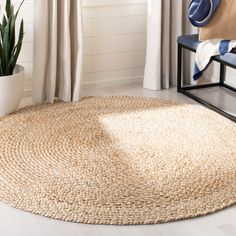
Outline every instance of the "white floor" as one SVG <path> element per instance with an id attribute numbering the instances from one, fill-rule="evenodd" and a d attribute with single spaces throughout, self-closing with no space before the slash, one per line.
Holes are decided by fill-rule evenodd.
<path id="1" fill-rule="evenodd" d="M 188 220 L 165 224 L 145 226 L 108 226 L 92 225 L 78 224 L 59 221 L 16 210 L 3 204 L 0 204 L 0 236 L 130 236 L 134 235 L 137 236 L 236 236 L 236 206 L 227 209 L 207 216 Z M 92 89 L 85 89 L 84 96 L 90 96 L 125 95 L 155 97 L 184 101 L 195 104 L 196 103 L 182 95 L 176 93 L 174 89 L 158 92 L 145 90 L 140 87 L 142 86 L 138 84 L 136 85 L 116 86 L 115 88 L 107 87 Z M 229 104 L 224 104 L 224 101 L 228 101 L 227 94 L 222 96 L 226 99 L 221 99 L 222 101 L 220 105 L 228 107 Z M 22 105 L 26 105 L 31 104 L 31 98 L 25 98 Z M 236 105 L 232 100 L 232 106 Z M 208 97 L 210 91 L 207 91 Z"/>

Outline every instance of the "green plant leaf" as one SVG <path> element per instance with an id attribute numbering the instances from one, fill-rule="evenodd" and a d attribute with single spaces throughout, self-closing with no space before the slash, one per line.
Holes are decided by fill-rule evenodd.
<path id="1" fill-rule="evenodd" d="M 0 59 L 3 58 L 3 53 L 2 42 L 0 42 Z"/>
<path id="2" fill-rule="evenodd" d="M 22 20 L 20 25 L 19 36 L 16 43 L 16 20 L 22 5 L 23 4 L 25 0 L 22 1 L 15 15 L 14 11 L 14 7 L 12 4 L 11 0 L 6 0 L 5 14 L 4 14 L 2 19 L 2 23 L 0 23 L 0 76 L 3 76 L 12 75 L 18 59 L 22 46 L 24 35 L 24 21 Z"/>
<path id="3" fill-rule="evenodd" d="M 14 15 L 15 14 L 13 14 L 10 19 L 11 23 L 10 30 L 10 44 L 11 52 L 12 54 L 15 44 L 15 29 L 16 19 Z"/>
<path id="4" fill-rule="evenodd" d="M 15 15 L 15 19 L 17 19 L 19 12 L 25 0 L 23 0 L 20 5 Z"/>
<path id="5" fill-rule="evenodd" d="M 4 71 L 5 75 L 9 75 L 8 74 L 9 69 L 7 65 L 8 65 L 10 50 L 9 52 L 10 47 L 9 38 L 10 26 L 10 22 L 9 20 L 6 26 L 4 31 L 3 46 L 3 73 Z"/>
<path id="6" fill-rule="evenodd" d="M 4 14 L 2 22 L 2 26 L 5 28 L 7 24 L 7 20 L 5 15 Z"/>
<path id="7" fill-rule="evenodd" d="M 11 0 L 6 0 L 6 7 L 5 7 L 7 18 L 9 19 L 11 15 L 11 9 L 12 3 L 11 5 Z"/>
<path id="8" fill-rule="evenodd" d="M 2 64 L 1 57 L 0 60 L 0 76 L 3 76 Z"/>
<path id="9" fill-rule="evenodd" d="M 22 20 L 21 22 L 19 35 L 18 42 L 13 51 L 14 53 L 12 55 L 9 63 L 8 66 L 10 69 L 9 73 L 12 74 L 16 65 L 18 59 L 22 46 L 24 35 L 24 21 Z"/>
<path id="10" fill-rule="evenodd" d="M 0 41 L 1 43 L 4 36 L 4 28 L 1 23 L 0 27 L 0 31 L 1 37 L 0 36 Z"/>

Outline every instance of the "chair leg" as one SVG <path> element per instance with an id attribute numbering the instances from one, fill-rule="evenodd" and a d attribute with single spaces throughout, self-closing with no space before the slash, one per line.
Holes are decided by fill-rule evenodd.
<path id="1" fill-rule="evenodd" d="M 177 92 L 180 93 L 182 92 L 182 47 L 179 43 L 178 45 L 178 53 L 177 66 L 178 64 L 177 69 Z"/>
<path id="2" fill-rule="evenodd" d="M 226 66 L 225 65 L 221 63 L 220 66 L 220 86 L 224 86 L 225 78 L 226 70 Z"/>

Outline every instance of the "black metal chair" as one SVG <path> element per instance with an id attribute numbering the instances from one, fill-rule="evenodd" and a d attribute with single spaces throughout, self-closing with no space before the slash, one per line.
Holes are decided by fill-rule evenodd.
<path id="1" fill-rule="evenodd" d="M 178 70 L 177 87 L 177 91 L 189 97 L 211 109 L 217 112 L 235 122 L 236 122 L 236 117 L 211 104 L 196 96 L 189 92 L 192 90 L 199 89 L 200 89 L 218 86 L 226 88 L 234 92 L 236 92 L 236 88 L 232 87 L 225 83 L 225 78 L 226 66 L 236 69 L 236 54 L 232 52 L 233 53 L 228 53 L 224 55 L 213 57 L 212 60 L 220 63 L 220 71 L 219 82 L 199 85 L 183 86 L 182 66 L 183 52 L 183 48 L 192 52 L 196 52 L 197 47 L 199 43 L 198 39 L 198 35 L 184 35 L 179 37 L 177 41 L 178 43 Z"/>

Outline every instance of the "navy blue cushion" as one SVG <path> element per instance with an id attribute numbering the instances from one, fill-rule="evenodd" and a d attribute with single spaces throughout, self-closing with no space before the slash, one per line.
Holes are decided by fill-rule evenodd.
<path id="1" fill-rule="evenodd" d="M 199 43 L 198 39 L 198 35 L 196 34 L 192 35 L 183 35 L 179 37 L 178 38 L 177 42 L 181 45 L 188 48 L 189 49 L 195 52 L 197 48 Z M 219 60 L 226 63 L 230 66 L 236 67 L 236 50 L 233 50 L 233 52 L 224 54 L 224 55 L 214 57 L 213 59 Z"/>
<path id="2" fill-rule="evenodd" d="M 198 38 L 199 38 L 197 34 L 193 34 L 195 35 L 183 35 L 178 38 L 178 43 L 181 44 L 181 45 L 191 49 L 191 50 L 196 51 L 197 48 L 199 43 Z"/>

